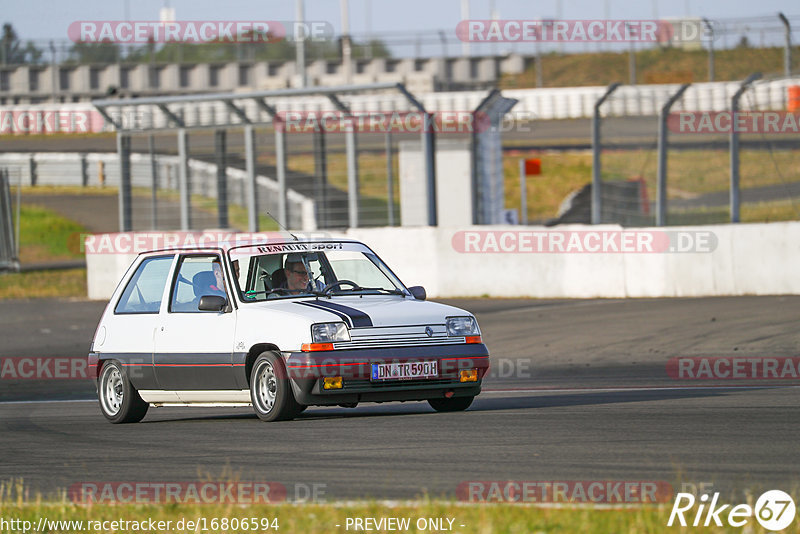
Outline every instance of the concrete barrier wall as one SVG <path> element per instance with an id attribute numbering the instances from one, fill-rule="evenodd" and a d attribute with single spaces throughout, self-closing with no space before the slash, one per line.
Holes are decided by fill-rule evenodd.
<path id="1" fill-rule="evenodd" d="M 716 244 L 710 252 L 561 253 L 523 252 L 458 252 L 454 246 L 454 236 L 461 231 L 491 231 L 497 233 L 527 231 L 550 232 L 616 232 L 624 230 L 616 225 L 541 227 L 503 226 L 452 228 L 386 228 L 350 230 L 340 235 L 363 241 L 376 251 L 407 285 L 423 285 L 431 297 L 521 297 L 564 298 L 685 297 L 741 295 L 800 294 L 800 222 L 626 229 L 626 231 L 647 232 L 664 236 L 663 232 L 711 235 Z M 87 254 L 89 298 L 107 299 L 136 254 Z"/>

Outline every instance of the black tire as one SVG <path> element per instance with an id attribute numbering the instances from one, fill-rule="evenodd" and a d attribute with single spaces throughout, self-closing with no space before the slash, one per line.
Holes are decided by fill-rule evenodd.
<path id="1" fill-rule="evenodd" d="M 474 399 L 474 396 L 467 396 L 463 397 L 444 398 L 430 399 L 428 401 L 431 407 L 438 412 L 453 412 L 466 410 L 472 403 Z"/>
<path id="2" fill-rule="evenodd" d="M 263 421 L 269 422 L 294 419 L 304 408 L 302 405 L 298 404 L 291 389 L 283 361 L 279 355 L 273 352 L 264 352 L 256 360 L 251 371 L 250 382 L 250 392 L 252 405 L 258 417 Z"/>
<path id="3" fill-rule="evenodd" d="M 121 364 L 115 361 L 110 361 L 103 364 L 98 385 L 98 394 L 101 410 L 106 419 L 114 424 L 125 423 L 133 423 L 141 421 L 148 411 L 149 404 L 142 399 L 135 388 L 131 383 Z"/>

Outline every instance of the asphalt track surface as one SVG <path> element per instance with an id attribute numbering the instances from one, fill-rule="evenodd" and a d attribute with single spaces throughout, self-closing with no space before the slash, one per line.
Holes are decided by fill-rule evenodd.
<path id="1" fill-rule="evenodd" d="M 800 473 L 796 460 L 800 389 L 788 382 L 678 382 L 666 376 L 665 363 L 676 356 L 798 356 L 800 297 L 740 297 L 734 298 L 541 301 L 537 300 L 463 300 L 449 301 L 476 313 L 492 355 L 493 374 L 484 382 L 485 390 L 466 413 L 436 414 L 425 403 L 365 404 L 355 409 L 311 408 L 293 422 L 261 423 L 247 408 L 152 408 L 141 424 L 112 426 L 104 420 L 94 399 L 89 381 L 45 380 L 0 381 L 0 480 L 23 477 L 26 487 L 47 493 L 83 481 L 190 481 L 217 477 L 284 483 L 291 499 L 295 490 L 319 483 L 327 500 L 367 497 L 386 499 L 455 495 L 459 483 L 478 480 L 631 480 L 666 481 L 678 490 L 681 482 L 709 484 L 726 493 L 740 493 L 747 489 L 796 488 Z M 77 301 L 5 301 L 0 308 L 0 356 L 83 357 L 104 303 Z"/>

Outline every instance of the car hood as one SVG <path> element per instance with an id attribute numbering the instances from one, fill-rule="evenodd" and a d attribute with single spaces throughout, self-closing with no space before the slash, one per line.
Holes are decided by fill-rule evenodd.
<path id="1" fill-rule="evenodd" d="M 315 322 L 328 322 L 343 321 L 351 328 L 357 328 L 436 324 L 444 324 L 447 316 L 472 316 L 470 313 L 455 307 L 428 301 L 423 301 L 391 295 L 366 295 L 362 297 L 356 296 L 335 296 L 331 298 L 288 299 L 277 302 L 266 302 L 260 304 L 285 313 L 301 315 Z"/>

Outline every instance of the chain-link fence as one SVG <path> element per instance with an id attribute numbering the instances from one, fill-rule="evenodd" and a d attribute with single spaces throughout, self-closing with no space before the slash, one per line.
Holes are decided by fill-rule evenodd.
<path id="1" fill-rule="evenodd" d="M 739 83 L 712 86 L 706 84 L 690 85 L 664 117 L 664 162 L 659 166 L 659 114 L 670 97 L 677 94 L 679 86 L 665 87 L 665 94 L 639 101 L 640 108 L 633 112 L 625 108 L 633 102 L 625 92 L 634 89 L 626 87 L 613 91 L 602 105 L 596 158 L 602 182 L 600 188 L 601 222 L 617 223 L 629 226 L 703 224 L 734 222 L 764 222 L 796 219 L 800 217 L 800 154 L 797 150 L 797 139 L 800 132 L 797 109 L 787 110 L 787 92 L 800 90 L 782 80 L 760 82 L 743 86 Z M 659 171 L 664 175 L 664 218 L 659 222 Z M 742 93 L 735 111 L 732 102 L 738 90 Z M 719 94 L 709 94 L 711 90 L 724 93 L 721 100 Z M 735 132 L 739 141 L 731 138 Z M 592 209 L 584 204 L 584 211 Z M 728 104 L 721 108 L 719 102 Z"/>

